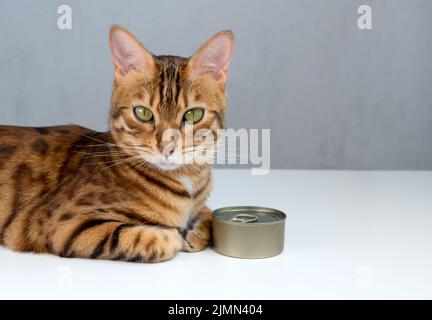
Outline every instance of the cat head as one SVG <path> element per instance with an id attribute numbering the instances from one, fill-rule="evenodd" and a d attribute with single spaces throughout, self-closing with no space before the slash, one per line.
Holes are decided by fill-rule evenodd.
<path id="1" fill-rule="evenodd" d="M 226 101 L 225 82 L 233 50 L 233 35 L 229 30 L 217 33 L 198 49 L 194 55 L 188 58 L 173 56 L 157 56 L 148 51 L 130 32 L 119 26 L 112 26 L 110 33 L 110 47 L 115 69 L 115 79 L 112 96 L 112 105 L 110 115 L 110 131 L 116 145 L 120 146 L 126 153 L 162 170 L 175 170 L 197 156 L 196 149 L 202 145 L 204 134 L 211 133 L 208 137 L 217 138 L 217 130 L 222 128 L 226 111 Z"/>

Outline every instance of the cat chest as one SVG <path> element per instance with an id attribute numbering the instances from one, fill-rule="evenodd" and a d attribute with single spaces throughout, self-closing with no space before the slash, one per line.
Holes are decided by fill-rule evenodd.
<path id="1" fill-rule="evenodd" d="M 210 183 L 210 180 L 184 176 L 176 177 L 176 183 L 162 185 L 161 183 L 152 185 L 148 185 L 140 190 L 140 196 L 129 199 L 136 204 L 131 207 L 136 207 L 139 212 L 143 212 L 143 215 L 149 217 L 153 221 L 163 224 L 180 227 L 185 227 L 190 220 L 201 210 L 205 203 L 206 198 L 209 191 L 204 187 Z M 149 212 L 149 207 L 152 210 Z"/>
<path id="2" fill-rule="evenodd" d="M 196 214 L 201 208 L 203 204 L 203 201 L 206 197 L 202 189 L 202 181 L 195 181 L 190 178 L 186 176 L 182 176 L 179 180 L 185 191 L 188 196 L 184 198 L 184 211 L 187 216 L 192 216 Z"/>
<path id="3" fill-rule="evenodd" d="M 186 217 L 188 217 L 195 214 L 195 197 L 196 189 L 195 185 L 190 178 L 185 176 L 186 177 L 180 177 L 180 182 L 182 185 L 185 191 L 188 196 L 184 197 L 183 204 L 183 211 Z"/>
<path id="4" fill-rule="evenodd" d="M 194 183 L 193 183 L 192 179 L 186 176 L 181 176 L 179 180 L 185 190 L 189 195 L 191 198 L 192 200 L 194 197 L 196 192 L 196 188 Z"/>

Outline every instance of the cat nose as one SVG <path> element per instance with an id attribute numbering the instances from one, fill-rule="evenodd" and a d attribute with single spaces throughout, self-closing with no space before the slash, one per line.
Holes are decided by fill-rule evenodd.
<path id="1" fill-rule="evenodd" d="M 163 156 L 167 157 L 173 154 L 175 149 L 175 143 L 172 141 L 162 141 L 158 143 L 158 148 L 160 152 Z"/>

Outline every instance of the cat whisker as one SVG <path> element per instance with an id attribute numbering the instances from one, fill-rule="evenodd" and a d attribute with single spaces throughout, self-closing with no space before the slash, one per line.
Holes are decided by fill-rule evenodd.
<path id="1" fill-rule="evenodd" d="M 84 155 L 111 155 L 128 154 L 125 152 L 115 152 L 111 151 L 95 152 L 89 152 L 73 151 L 76 153 Z"/>
<path id="2" fill-rule="evenodd" d="M 79 132 L 75 132 L 77 131 L 73 132 L 74 133 L 81 136 L 98 142 L 103 144 L 104 145 L 110 145 L 112 144 L 105 141 L 101 140 L 91 136 L 85 135 Z"/>
<path id="3" fill-rule="evenodd" d="M 110 165 L 103 169 L 104 170 L 108 169 L 114 166 L 125 163 L 129 161 L 136 160 L 134 159 L 141 158 L 140 156 L 134 156 L 132 157 L 131 157 L 118 161 L 115 163 L 111 165 Z"/>
<path id="4" fill-rule="evenodd" d="M 86 157 L 86 159 L 97 158 L 111 157 L 110 156 L 112 155 L 90 155 Z M 117 154 L 119 155 L 114 155 L 120 157 L 125 156 L 129 156 L 126 154 Z"/>
<path id="5" fill-rule="evenodd" d="M 82 147 L 86 147 L 105 146 L 109 146 L 121 148 L 130 148 L 135 149 L 136 147 L 144 149 L 148 148 L 150 147 L 140 144 L 133 145 L 135 144 L 128 145 L 124 145 L 115 143 L 110 143 L 96 138 L 91 136 L 85 135 L 81 133 L 77 132 L 74 132 L 74 133 L 86 138 L 99 142 L 99 144 L 87 145 L 83 146 L 77 145 L 76 146 Z"/>

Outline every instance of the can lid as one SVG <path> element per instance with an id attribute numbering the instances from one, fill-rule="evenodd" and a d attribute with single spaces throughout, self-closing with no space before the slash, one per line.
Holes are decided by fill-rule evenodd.
<path id="1" fill-rule="evenodd" d="M 278 223 L 286 218 L 286 215 L 282 212 L 278 210 L 270 208 L 250 206 L 235 206 L 231 207 L 220 208 L 212 212 L 215 219 L 217 219 L 227 223 L 251 225 L 275 223 Z"/>

